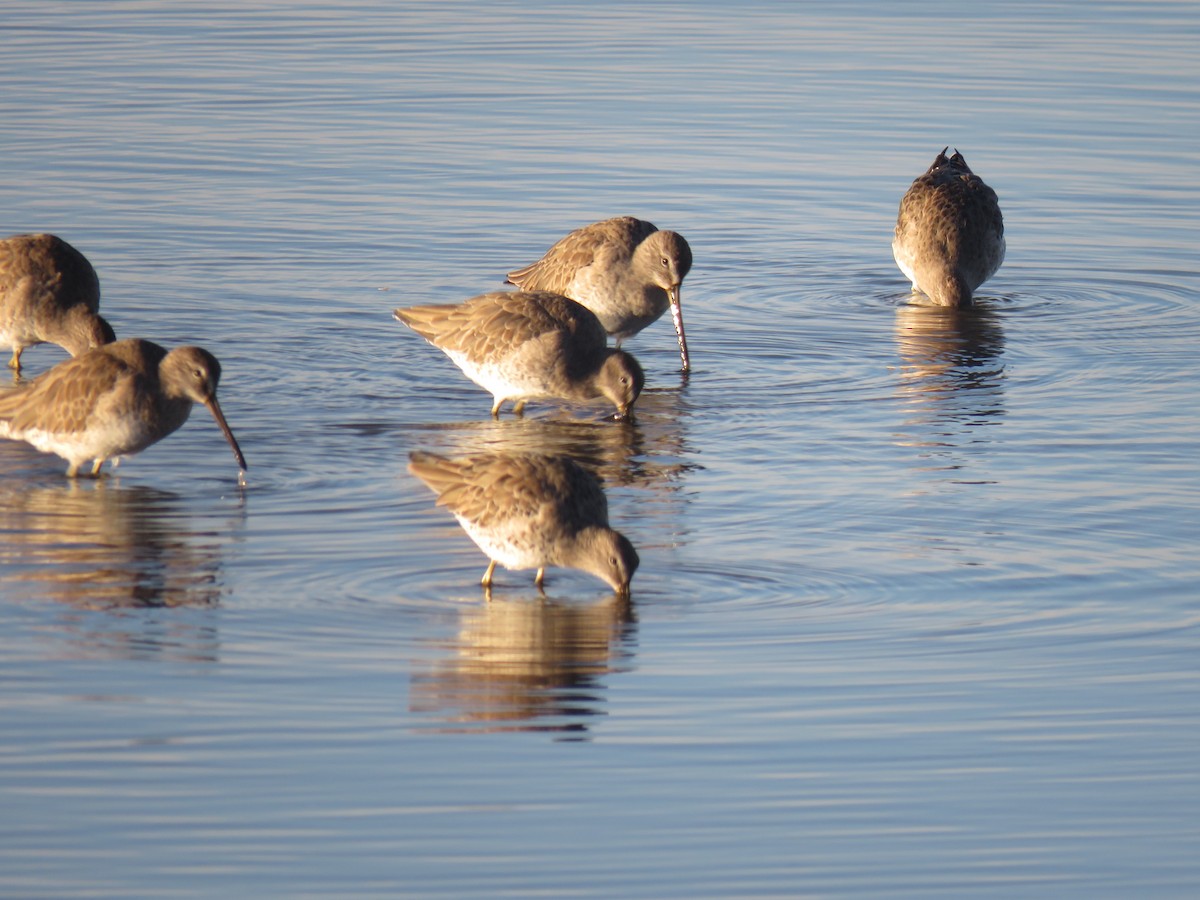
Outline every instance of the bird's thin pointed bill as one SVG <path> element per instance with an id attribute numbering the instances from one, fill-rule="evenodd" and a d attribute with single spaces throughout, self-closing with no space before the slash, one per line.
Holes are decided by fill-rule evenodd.
<path id="1" fill-rule="evenodd" d="M 225 418 L 215 397 L 213 397 L 205 404 L 218 424 L 232 449 L 240 470 L 244 471 L 248 468 L 243 454 Z"/>
<path id="2" fill-rule="evenodd" d="M 669 295 L 673 324 L 677 335 L 681 361 L 681 370 L 687 373 L 690 369 L 690 364 L 680 302 L 680 291 L 677 286 Z"/>

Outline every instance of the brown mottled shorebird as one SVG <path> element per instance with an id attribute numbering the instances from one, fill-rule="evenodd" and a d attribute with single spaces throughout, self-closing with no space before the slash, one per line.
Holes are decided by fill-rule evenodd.
<path id="1" fill-rule="evenodd" d="M 0 345 L 12 347 L 10 368 L 19 371 L 21 354 L 26 347 L 46 342 L 60 345 L 73 356 L 116 339 L 112 329 L 98 313 L 100 294 L 99 280 L 92 266 L 81 253 L 65 241 L 51 234 L 22 234 L 0 240 Z"/>
<path id="2" fill-rule="evenodd" d="M 608 334 L 615 336 L 617 346 L 658 319 L 670 307 L 679 345 L 682 371 L 689 371 L 690 365 L 680 305 L 680 284 L 692 266 L 692 253 L 686 240 L 676 232 L 658 230 L 653 224 L 631 217 L 617 217 L 587 225 L 569 233 L 552 246 L 539 261 L 507 274 L 509 282 L 525 290 L 547 290 L 562 294 L 584 305 L 598 316 Z"/>
<path id="3" fill-rule="evenodd" d="M 99 347 L 62 362 L 26 385 L 0 397 L 0 437 L 25 441 L 41 451 L 56 454 L 69 462 L 68 477 L 75 477 L 82 463 L 93 460 L 92 475 L 99 473 L 103 460 L 138 453 L 177 430 L 188 419 L 193 403 L 204 404 L 212 414 L 232 448 L 240 469 L 244 471 L 247 464 L 217 402 L 216 392 L 221 372 L 218 360 L 200 347 L 180 347 L 169 351 L 147 340 L 125 339 Z"/>
<path id="4" fill-rule="evenodd" d="M 627 594 L 640 559 L 629 540 L 609 526 L 607 499 L 597 479 L 569 458 L 539 454 L 481 454 L 454 459 L 419 451 L 411 453 L 409 470 L 439 496 L 437 502 L 455 515 L 465 532 L 491 560 L 480 583 L 489 589 L 497 562 L 510 570 L 536 568 L 535 585 L 542 590 L 545 568 L 552 565 L 583 570 L 601 578 L 619 594 Z"/>
<path id="5" fill-rule="evenodd" d="M 1003 220 L 996 193 L 971 171 L 962 155 L 957 151 L 948 159 L 945 154 L 948 146 L 935 159 L 929 169 L 915 180 L 901 201 L 892 249 L 897 265 L 911 281 L 915 290 L 922 292 L 936 305 L 958 307 L 970 305 L 975 290 L 998 270 L 1006 255 Z"/>
<path id="6" fill-rule="evenodd" d="M 394 317 L 448 355 L 470 379 L 494 395 L 492 415 L 498 417 L 503 402 L 514 401 L 514 412 L 520 416 L 527 400 L 544 398 L 583 401 L 604 397 L 613 402 L 622 418 L 628 414 L 644 385 L 644 373 L 635 359 L 624 351 L 608 348 L 605 331 L 597 317 L 577 302 L 551 292 L 497 292 L 483 294 L 460 304 L 409 307 L 394 310 Z"/>

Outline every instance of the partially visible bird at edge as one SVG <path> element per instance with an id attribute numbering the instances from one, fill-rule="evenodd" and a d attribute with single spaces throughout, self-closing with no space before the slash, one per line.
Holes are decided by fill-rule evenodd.
<path id="1" fill-rule="evenodd" d="M 0 240 L 0 344 L 13 350 L 8 366 L 19 373 L 21 366 L 21 355 L 26 348 L 42 343 L 52 343 L 62 347 L 73 356 L 115 340 L 113 329 L 99 313 L 100 287 L 96 272 L 85 256 L 64 240 L 52 234 L 19 234 Z"/>
<path id="2" fill-rule="evenodd" d="M 198 403 L 208 408 L 231 447 L 242 473 L 247 468 L 244 456 L 220 408 L 216 393 L 222 370 L 215 356 L 200 347 L 185 346 L 169 350 L 147 340 L 125 339 L 90 350 L 61 363 L 31 381 L 0 396 L 0 437 L 24 441 L 41 451 L 56 454 L 68 462 L 67 476 L 76 477 L 82 464 L 92 461 L 92 475 L 98 475 L 104 461 L 140 452 L 178 430 L 188 418 L 193 404 Z"/>

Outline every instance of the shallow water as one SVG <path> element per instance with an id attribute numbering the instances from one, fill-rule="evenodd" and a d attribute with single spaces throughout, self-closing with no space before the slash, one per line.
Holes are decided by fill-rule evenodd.
<path id="1" fill-rule="evenodd" d="M 837 15 L 770 5 L 225 3 L 34 4 L 3 16 L 4 232 L 53 230 L 94 261 L 117 334 L 206 346 L 222 360 L 221 403 L 251 465 L 244 490 L 220 433 L 202 409 L 180 432 L 98 481 L 66 482 L 61 461 L 5 441 L 0 454 L 0 895 L 16 897 L 376 897 L 1191 896 L 1200 882 L 1198 624 L 1197 336 L 1200 81 L 1194 4 L 842 4 Z M 460 300 L 493 288 L 573 226 L 627 213 L 685 233 L 697 258 L 682 293 L 694 374 L 683 380 L 667 320 L 629 341 L 650 379 L 634 424 L 608 422 L 605 409 L 531 404 L 524 420 L 488 418 L 490 398 L 390 316 L 393 306 Z M 613 521 L 642 556 L 628 604 L 585 573 L 552 569 L 541 599 L 529 573 L 501 572 L 490 604 L 477 587 L 487 560 L 405 466 L 410 450 L 548 449 L 581 459 L 605 478 Z M 947 143 L 999 192 L 1007 224 L 1008 261 L 965 314 L 913 306 L 888 246 L 900 194 Z M 30 375 L 64 358 L 55 347 L 25 353 Z"/>

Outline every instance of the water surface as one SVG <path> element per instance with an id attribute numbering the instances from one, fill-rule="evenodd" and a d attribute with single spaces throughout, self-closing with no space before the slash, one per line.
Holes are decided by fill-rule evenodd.
<path id="1" fill-rule="evenodd" d="M 1200 880 L 1198 618 L 1197 383 L 1200 21 L 1193 4 L 842 4 L 836 13 L 766 4 L 333 4 L 40 3 L 3 15 L 3 232 L 53 230 L 93 260 L 117 334 L 206 346 L 222 361 L 221 403 L 251 465 L 244 490 L 220 433 L 205 415 L 101 480 L 67 483 L 62 462 L 15 443 L 0 445 L 0 895 L 18 897 L 395 897 L 1192 896 Z M 490 398 L 389 315 L 395 305 L 458 301 L 492 288 L 574 226 L 628 213 L 685 233 L 697 258 L 682 294 L 695 373 L 683 380 L 666 320 L 628 342 L 649 374 L 635 424 L 609 422 L 604 409 L 532 404 L 524 420 L 488 418 Z M 528 573 L 501 573 L 490 604 L 477 586 L 487 560 L 406 468 L 407 453 L 538 449 L 576 457 L 604 477 L 613 520 L 642 558 L 629 603 L 583 573 L 554 569 L 540 598 Z M 1009 256 L 972 311 L 914 308 L 888 245 L 900 195 L 946 144 L 959 149 L 1002 198 Z M 25 354 L 30 375 L 64 358 L 42 346 Z"/>

